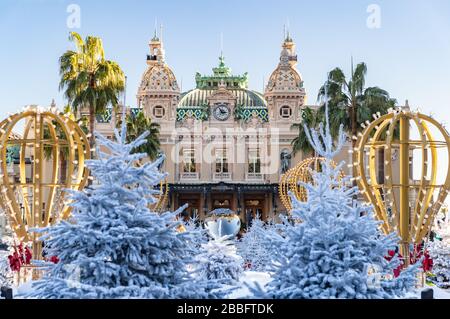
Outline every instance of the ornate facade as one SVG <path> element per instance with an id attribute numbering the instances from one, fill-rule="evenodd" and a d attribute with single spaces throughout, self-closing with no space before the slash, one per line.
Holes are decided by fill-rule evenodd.
<path id="1" fill-rule="evenodd" d="M 266 219 L 285 210 L 278 197 L 278 184 L 282 173 L 309 155 L 298 153 L 293 156 L 291 143 L 298 133 L 291 125 L 302 121 L 302 111 L 306 106 L 306 94 L 301 76 L 297 69 L 297 56 L 294 42 L 288 34 L 282 44 L 280 59 L 268 82 L 264 94 L 248 89 L 248 74 L 234 75 L 221 54 L 218 66 L 213 68 L 210 75 L 195 74 L 196 88 L 181 93 L 175 75 L 166 62 L 162 39 L 155 35 L 150 42 L 150 53 L 147 57 L 147 66 L 137 92 L 137 108 L 129 111 L 142 112 L 161 125 L 160 135 L 161 149 L 166 158 L 162 169 L 168 172 L 169 193 L 167 207 L 172 210 L 189 203 L 186 214 L 191 215 L 197 214 L 202 218 L 210 211 L 217 208 L 228 208 L 237 212 L 245 223 L 257 214 Z M 110 114 L 97 122 L 97 130 L 109 135 L 115 117 Z"/>

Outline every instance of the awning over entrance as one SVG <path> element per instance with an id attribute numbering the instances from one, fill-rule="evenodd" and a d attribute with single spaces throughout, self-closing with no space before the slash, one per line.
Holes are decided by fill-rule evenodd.
<path id="1" fill-rule="evenodd" d="M 189 218 L 196 215 L 201 219 L 205 218 L 207 213 L 215 209 L 230 209 L 240 216 L 241 220 L 246 223 L 258 215 L 264 219 L 275 213 L 277 208 L 278 188 L 278 184 L 260 184 L 254 185 L 250 184 L 226 183 L 221 182 L 215 184 L 211 183 L 197 184 L 169 184 L 170 208 L 175 209 L 185 204 L 189 204 L 185 212 L 185 218 Z"/>

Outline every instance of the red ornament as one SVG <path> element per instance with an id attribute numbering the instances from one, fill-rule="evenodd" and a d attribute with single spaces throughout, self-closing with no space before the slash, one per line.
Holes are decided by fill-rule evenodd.
<path id="1" fill-rule="evenodd" d="M 56 256 L 51 256 L 49 260 L 51 262 L 55 264 L 57 264 L 59 262 L 59 258 Z"/>
<path id="2" fill-rule="evenodd" d="M 422 265 L 423 272 L 432 271 L 433 261 L 429 255 L 428 251 L 423 251 L 422 248 L 422 244 L 417 245 L 416 243 L 412 252 L 410 252 L 410 264 L 414 264 L 419 261 L 423 256 Z M 393 271 L 394 275 L 394 277 L 398 277 L 400 275 L 401 271 L 404 266 L 404 263 L 401 254 L 398 254 L 400 261 L 401 259 L 401 264 Z M 384 258 L 389 261 L 395 256 L 395 251 L 391 250 L 388 251 L 388 255 Z"/>
<path id="3" fill-rule="evenodd" d="M 9 265 L 12 271 L 20 271 L 21 267 L 25 265 L 31 265 L 32 253 L 31 249 L 27 246 L 23 247 L 23 243 L 20 243 L 19 246 L 14 245 L 14 250 L 13 254 L 8 256 Z"/>

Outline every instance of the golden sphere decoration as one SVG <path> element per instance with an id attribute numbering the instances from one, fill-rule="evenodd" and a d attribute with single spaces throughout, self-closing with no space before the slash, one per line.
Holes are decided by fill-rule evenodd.
<path id="1" fill-rule="evenodd" d="M 281 176 L 281 179 L 279 185 L 279 196 L 282 203 L 284 205 L 288 212 L 292 210 L 292 202 L 288 192 L 291 192 L 299 201 L 306 202 L 307 200 L 307 192 L 305 188 L 299 184 L 301 182 L 309 184 L 313 183 L 313 178 L 311 174 L 311 170 L 316 171 L 320 171 L 322 165 L 325 161 L 325 159 L 321 157 L 312 157 L 304 160 L 291 169 Z M 335 167 L 335 162 L 331 164 Z M 343 172 L 340 177 L 343 178 Z"/>
<path id="2" fill-rule="evenodd" d="M 90 158 L 90 148 L 88 138 L 74 119 L 67 115 L 62 115 L 54 108 L 46 110 L 36 106 L 32 106 L 19 113 L 12 115 L 0 123 L 0 205 L 9 217 L 11 226 L 20 241 L 33 243 L 33 259 L 41 259 L 41 244 L 35 232 L 30 233 L 28 229 L 46 227 L 62 219 L 67 219 L 70 214 L 70 209 L 67 204 L 65 189 L 80 190 L 86 185 L 89 173 L 85 166 L 85 160 Z M 7 162 L 8 151 L 14 148 L 19 152 L 18 166 Z M 23 129 L 23 136 L 19 136 L 12 131 Z"/>
<path id="3" fill-rule="evenodd" d="M 353 154 L 357 175 L 356 179 L 360 189 L 366 200 L 373 205 L 376 217 L 383 222 L 381 226 L 385 234 L 396 231 L 400 238 L 400 252 L 405 259 L 405 264 L 409 265 L 409 244 L 419 244 L 429 232 L 435 215 L 440 209 L 444 202 L 449 191 L 450 183 L 450 161 L 446 165 L 439 162 L 438 149 L 442 148 L 450 160 L 450 139 L 447 131 L 435 119 L 420 113 L 412 112 L 408 106 L 397 110 L 392 110 L 386 115 L 374 115 L 375 121 L 362 124 L 364 131 L 357 137 L 352 137 L 358 140 Z M 420 178 L 415 179 L 413 175 L 416 171 L 413 166 L 417 157 Z M 437 184 L 438 169 L 443 180 L 442 184 Z M 439 139 L 434 138 L 439 135 Z"/>
<path id="4" fill-rule="evenodd" d="M 152 194 L 152 196 L 156 199 L 155 203 L 149 205 L 148 208 L 153 211 L 156 212 L 162 212 L 167 202 L 168 198 L 169 189 L 169 185 L 166 178 L 162 180 L 161 180 L 157 189 L 158 189 L 159 193 L 157 194 Z M 139 162 L 135 163 L 139 168 L 143 163 Z"/>

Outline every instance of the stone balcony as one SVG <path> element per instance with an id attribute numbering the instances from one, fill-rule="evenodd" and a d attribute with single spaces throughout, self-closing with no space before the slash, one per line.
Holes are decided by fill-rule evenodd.
<path id="1" fill-rule="evenodd" d="M 199 181 L 199 173 L 195 172 L 182 172 L 180 175 L 180 181 L 187 182 Z"/>
<path id="2" fill-rule="evenodd" d="M 232 174 L 228 172 L 221 172 L 219 173 L 215 172 L 214 174 L 213 172 L 213 180 L 218 182 L 223 181 L 231 181 L 232 179 Z"/>
<path id="3" fill-rule="evenodd" d="M 249 182 L 263 182 L 264 177 L 263 174 L 259 173 L 246 173 L 245 179 Z"/>

